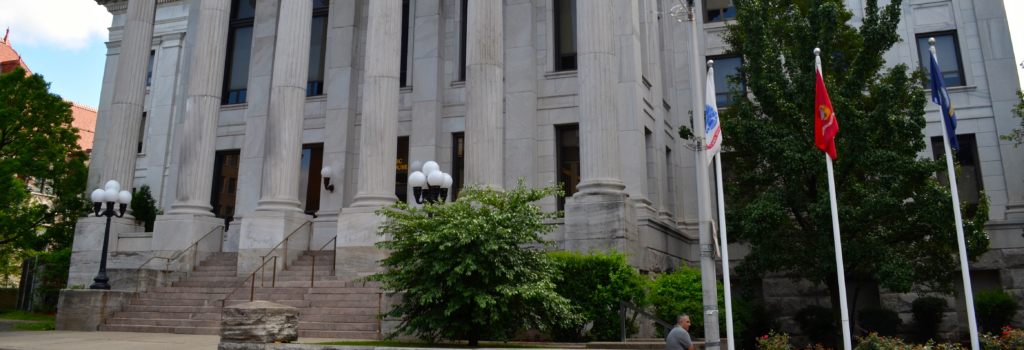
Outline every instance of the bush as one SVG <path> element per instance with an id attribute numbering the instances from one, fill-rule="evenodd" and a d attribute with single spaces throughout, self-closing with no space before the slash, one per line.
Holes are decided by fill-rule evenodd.
<path id="1" fill-rule="evenodd" d="M 944 312 L 947 307 L 947 303 L 945 299 L 936 297 L 920 297 L 912 303 L 913 320 L 921 337 L 922 342 L 936 339 L 938 330 L 944 316 Z"/>
<path id="2" fill-rule="evenodd" d="M 786 333 L 778 334 L 773 331 L 768 334 L 757 338 L 756 344 L 756 348 L 760 350 L 788 350 L 793 348 L 790 344 L 789 336 Z"/>
<path id="3" fill-rule="evenodd" d="M 737 349 L 752 349 L 756 348 L 759 341 L 765 336 L 781 328 L 779 323 L 773 316 L 779 314 L 778 310 L 767 308 L 764 304 L 750 302 L 742 298 L 733 298 L 734 322 L 734 326 L 740 324 L 744 326 L 742 331 L 734 328 L 734 334 L 737 340 Z"/>
<path id="4" fill-rule="evenodd" d="M 957 343 L 941 343 L 937 344 L 931 341 L 923 345 L 908 344 L 904 343 L 901 339 L 892 337 L 884 337 L 880 336 L 876 333 L 872 333 L 866 337 L 857 337 L 858 344 L 855 346 L 855 350 L 968 350 Z"/>
<path id="5" fill-rule="evenodd" d="M 1007 327 L 1002 329 L 1002 336 L 989 334 L 982 334 L 980 338 L 980 345 L 983 350 L 1003 350 L 1016 349 L 1014 350 L 1024 349 L 1024 331 Z"/>
<path id="6" fill-rule="evenodd" d="M 895 311 L 879 307 L 868 307 L 858 311 L 858 326 L 865 329 L 870 332 L 876 332 L 882 336 L 891 336 L 895 334 L 898 326 L 902 324 L 903 322 L 898 313 Z"/>
<path id="7" fill-rule="evenodd" d="M 38 302 L 33 303 L 33 307 L 35 311 L 44 312 L 53 312 L 57 311 L 60 290 L 65 288 L 69 274 L 71 251 L 71 247 L 58 251 L 39 254 L 39 265 L 37 269 L 36 280 L 41 281 L 39 287 L 34 289 Z"/>
<path id="8" fill-rule="evenodd" d="M 152 232 L 156 216 L 160 214 L 156 206 L 156 202 L 151 193 L 150 187 L 147 185 L 142 185 L 133 196 L 131 202 L 132 214 L 135 218 L 137 222 L 144 222 L 146 232 Z"/>
<path id="9" fill-rule="evenodd" d="M 996 333 L 1004 327 L 1009 326 L 1010 321 L 1017 311 L 1017 303 L 1010 294 L 1003 292 L 1001 288 L 993 290 L 982 291 L 976 294 L 974 299 L 978 323 L 981 328 L 978 332 Z"/>
<path id="10" fill-rule="evenodd" d="M 561 281 L 556 282 L 555 292 L 568 299 L 577 310 L 582 319 L 571 327 L 555 327 L 547 331 L 556 342 L 580 342 L 594 340 L 610 341 L 619 339 L 621 330 L 619 315 L 619 300 L 625 300 L 639 307 L 645 306 L 647 284 L 649 280 L 639 274 L 629 263 L 627 255 L 613 251 L 607 254 L 594 252 L 584 255 L 578 252 L 558 252 L 548 254 L 554 259 Z M 635 315 L 627 324 L 627 337 L 636 333 L 638 329 Z M 587 332 L 586 327 L 589 322 L 593 322 L 592 328 Z"/>
<path id="11" fill-rule="evenodd" d="M 834 347 L 835 343 L 836 327 L 833 316 L 833 312 L 831 308 L 815 305 L 809 305 L 799 310 L 795 317 L 796 322 L 798 323 L 802 333 L 810 337 L 813 342 L 823 344 L 827 347 Z"/>
<path id="12" fill-rule="evenodd" d="M 657 276 L 648 299 L 655 308 L 655 317 L 674 324 L 677 317 L 682 314 L 689 315 L 691 322 L 690 334 L 694 338 L 704 338 L 704 327 L 701 274 L 700 270 L 681 267 L 670 273 L 662 273 Z M 719 321 L 721 333 L 725 334 L 724 295 L 724 287 L 721 282 L 717 282 L 717 300 L 720 313 Z M 734 333 L 742 334 L 743 325 L 734 319 Z M 660 337 L 665 336 L 664 331 L 659 326 L 656 333 Z"/>

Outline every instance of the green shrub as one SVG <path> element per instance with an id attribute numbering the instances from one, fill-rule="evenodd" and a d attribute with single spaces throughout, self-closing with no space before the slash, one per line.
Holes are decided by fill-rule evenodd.
<path id="1" fill-rule="evenodd" d="M 32 304 L 35 311 L 44 312 L 52 312 L 57 311 L 57 306 L 59 299 L 59 292 L 66 287 L 67 279 L 69 274 L 71 251 L 70 247 L 63 250 L 39 254 L 39 266 L 37 271 L 36 279 L 42 282 L 39 287 L 34 289 L 38 302 Z"/>
<path id="2" fill-rule="evenodd" d="M 816 343 L 823 344 L 827 347 L 834 347 L 836 328 L 832 309 L 826 307 L 815 305 L 809 305 L 799 310 L 795 316 L 795 320 L 799 325 L 801 332 L 811 338 L 812 342 Z"/>
<path id="3" fill-rule="evenodd" d="M 884 337 L 880 336 L 876 333 L 872 333 L 865 337 L 857 337 L 857 344 L 854 350 L 968 350 L 957 343 L 935 343 L 930 341 L 923 345 L 913 344 L 906 344 L 901 339 L 892 337 Z"/>
<path id="4" fill-rule="evenodd" d="M 645 306 L 646 290 L 649 279 L 642 276 L 630 265 L 626 255 L 613 251 L 607 254 L 594 252 L 585 255 L 578 252 L 557 252 L 549 254 L 555 262 L 561 280 L 556 282 L 555 292 L 568 299 L 577 310 L 582 319 L 571 327 L 554 327 L 547 331 L 556 342 L 577 342 L 595 340 L 609 341 L 619 339 L 621 330 L 619 315 L 619 300 L 625 300 L 639 307 Z M 627 337 L 636 333 L 638 329 L 635 316 L 627 322 Z M 586 332 L 586 327 L 588 322 L 593 322 L 592 328 Z"/>
<path id="5" fill-rule="evenodd" d="M 1024 331 L 1007 327 L 1002 329 L 1002 335 L 982 334 L 979 340 L 982 350 L 1003 350 L 1016 349 L 1014 350 L 1024 349 Z"/>
<path id="6" fill-rule="evenodd" d="M 912 310 L 914 323 L 915 323 L 922 342 L 937 338 L 938 329 L 944 316 L 944 312 L 947 307 L 947 303 L 945 299 L 936 297 L 920 297 L 912 302 Z"/>
<path id="7" fill-rule="evenodd" d="M 899 325 L 901 325 L 903 322 L 898 313 L 895 311 L 879 307 L 868 307 L 858 311 L 858 326 L 865 329 L 870 332 L 876 332 L 882 336 L 891 336 L 895 334 Z"/>
<path id="8" fill-rule="evenodd" d="M 779 334 L 773 331 L 768 334 L 757 338 L 756 343 L 756 349 L 761 350 L 789 350 L 793 348 L 790 344 L 789 336 L 785 333 Z"/>
<path id="9" fill-rule="evenodd" d="M 679 315 L 686 314 L 690 316 L 691 324 L 690 335 L 695 338 L 704 337 L 704 327 L 701 274 L 700 270 L 682 267 L 670 273 L 664 273 L 657 275 L 648 299 L 655 308 L 655 316 L 672 324 Z M 719 326 L 723 335 L 725 328 L 724 287 L 721 282 L 717 282 L 717 297 L 718 307 L 720 311 Z M 737 334 L 742 333 L 742 324 L 734 319 L 734 330 Z M 659 337 L 665 336 L 664 330 L 659 327 L 656 332 Z"/>
<path id="10" fill-rule="evenodd" d="M 978 332 L 991 333 L 996 333 L 1004 327 L 1009 326 L 1010 321 L 1017 311 L 1017 303 L 1009 293 L 1004 293 L 1001 288 L 993 290 L 982 291 L 976 294 L 974 298 L 978 323 L 981 328 Z"/>
<path id="11" fill-rule="evenodd" d="M 152 232 L 156 216 L 160 214 L 156 206 L 156 202 L 151 193 L 150 187 L 147 185 L 141 185 L 133 196 L 131 202 L 132 214 L 138 222 L 144 222 L 146 232 Z"/>

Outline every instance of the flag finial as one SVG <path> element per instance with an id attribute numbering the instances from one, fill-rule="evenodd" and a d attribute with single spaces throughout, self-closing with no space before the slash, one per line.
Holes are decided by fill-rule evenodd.
<path id="1" fill-rule="evenodd" d="M 931 46 L 934 46 L 935 45 L 935 41 L 934 37 L 930 37 L 928 41 Z"/>
<path id="2" fill-rule="evenodd" d="M 712 60 L 708 60 L 707 62 L 707 66 L 708 68 L 712 68 L 714 63 L 714 61 Z"/>
<path id="3" fill-rule="evenodd" d="M 814 51 L 813 50 L 815 56 L 819 56 L 821 51 L 820 48 L 815 48 Z"/>

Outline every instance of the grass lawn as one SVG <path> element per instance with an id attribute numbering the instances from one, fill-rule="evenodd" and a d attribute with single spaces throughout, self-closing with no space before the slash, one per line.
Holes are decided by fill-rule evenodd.
<path id="1" fill-rule="evenodd" d="M 54 330 L 55 326 L 54 322 L 50 321 L 45 321 L 43 322 L 19 323 L 11 325 L 11 328 L 20 330 L 35 331 L 41 331 Z"/>
<path id="2" fill-rule="evenodd" d="M 405 347 L 428 348 L 462 348 L 471 349 L 464 343 L 442 342 L 433 343 L 421 342 L 385 341 L 343 341 L 339 342 L 335 342 L 315 343 L 318 345 L 337 345 L 360 346 L 389 347 Z M 551 348 L 549 347 L 507 343 L 493 342 L 481 343 L 476 348 Z"/>
<path id="3" fill-rule="evenodd" d="M 29 312 L 18 310 L 2 309 L 0 312 L 0 319 L 20 320 L 31 321 L 44 321 L 55 322 L 55 313 L 45 313 Z"/>

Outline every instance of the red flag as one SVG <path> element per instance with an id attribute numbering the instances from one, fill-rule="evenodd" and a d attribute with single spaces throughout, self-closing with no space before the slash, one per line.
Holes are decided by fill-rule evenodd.
<path id="1" fill-rule="evenodd" d="M 816 109 L 815 122 L 815 145 L 820 149 L 826 152 L 832 159 L 836 159 L 837 155 L 835 147 L 834 138 L 839 129 L 838 123 L 831 104 L 821 73 L 817 71 L 816 78 L 816 98 L 815 105 Z"/>

